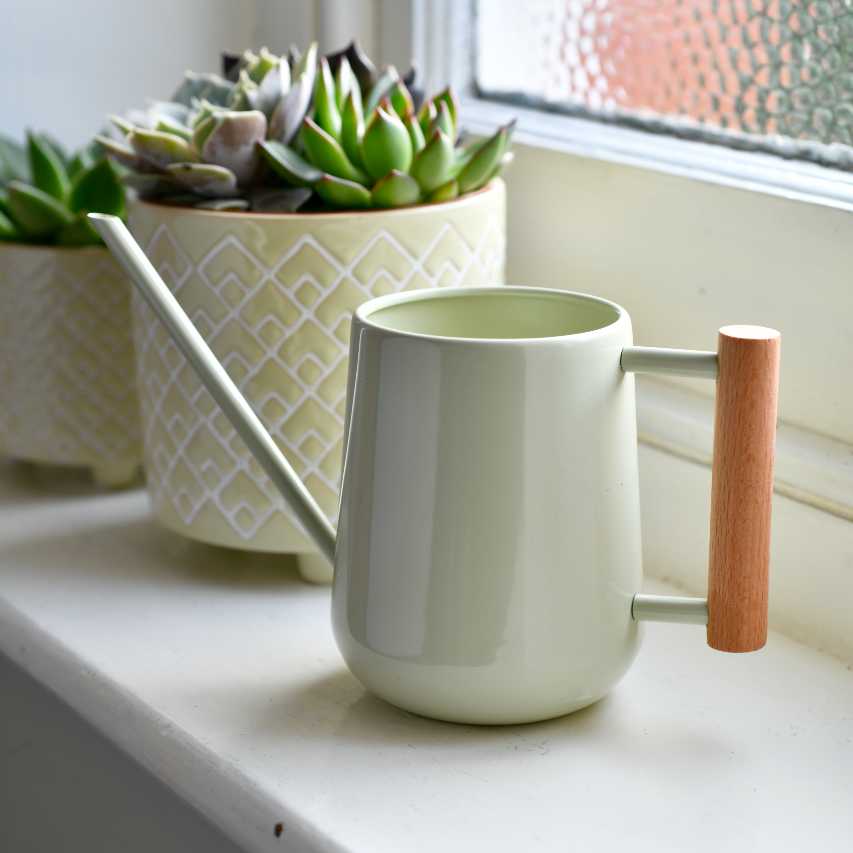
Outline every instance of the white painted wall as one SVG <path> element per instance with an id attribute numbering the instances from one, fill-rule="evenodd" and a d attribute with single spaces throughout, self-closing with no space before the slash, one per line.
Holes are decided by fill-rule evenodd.
<path id="1" fill-rule="evenodd" d="M 0 31 L 2 38 L 0 65 L 0 132 L 20 139 L 27 127 L 50 131 L 63 143 L 76 148 L 103 127 L 105 115 L 143 104 L 147 97 L 165 98 L 171 94 L 187 68 L 200 71 L 219 69 L 221 50 L 237 51 L 263 45 L 282 53 L 293 43 L 303 48 L 315 38 L 324 52 L 342 47 L 354 36 L 377 62 L 392 62 L 407 69 L 412 51 L 408 29 L 411 25 L 410 0 L 143 0 L 0 0 Z"/>
<path id="2" fill-rule="evenodd" d="M 218 68 L 220 49 L 242 50 L 255 39 L 255 0 L 143 0 L 0 0 L 2 43 L 0 59 L 0 132 L 20 137 L 28 126 L 50 131 L 70 147 L 82 144 L 103 126 L 104 115 L 142 104 L 147 96 L 165 97 L 172 93 L 187 67 L 201 70 Z"/>

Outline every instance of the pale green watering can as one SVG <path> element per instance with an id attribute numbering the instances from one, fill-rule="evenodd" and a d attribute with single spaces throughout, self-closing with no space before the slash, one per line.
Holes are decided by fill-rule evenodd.
<path id="1" fill-rule="evenodd" d="M 630 317 L 619 305 L 585 294 L 521 287 L 447 289 L 396 294 L 368 301 L 355 312 L 351 330 L 347 416 L 339 530 L 334 529 L 122 223 L 116 218 L 92 213 L 89 217 L 323 554 L 334 563 L 333 628 L 340 651 L 355 676 L 369 689 L 395 705 L 426 716 L 464 723 L 521 723 L 558 716 L 588 705 L 605 695 L 628 668 L 639 646 L 641 621 L 650 619 L 706 624 L 709 644 L 726 652 L 760 649 L 766 638 L 770 509 L 780 334 L 754 325 L 722 328 L 717 353 L 633 347 Z M 643 596 L 634 384 L 636 370 L 717 378 L 718 385 L 708 599 Z"/>

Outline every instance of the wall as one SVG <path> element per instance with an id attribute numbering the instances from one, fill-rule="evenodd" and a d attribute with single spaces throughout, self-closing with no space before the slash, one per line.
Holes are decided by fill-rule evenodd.
<path id="1" fill-rule="evenodd" d="M 77 146 L 102 128 L 105 115 L 144 103 L 146 97 L 168 97 L 188 67 L 201 70 L 218 68 L 220 49 L 243 49 L 255 38 L 255 3 L 251 0 L 151 0 L 137 3 L 124 0 L 2 0 L 2 48 L 0 60 L 0 132 L 19 138 L 28 126 L 50 131 L 66 145 Z"/>
<path id="2" fill-rule="evenodd" d="M 102 127 L 105 115 L 143 104 L 147 97 L 166 98 L 172 93 L 186 69 L 218 70 L 220 50 L 238 51 L 263 45 L 284 53 L 292 43 L 303 48 L 315 38 L 324 52 L 343 47 L 354 35 L 375 61 L 396 63 L 401 69 L 409 67 L 412 52 L 410 3 L 399 0 L 148 0 L 144 4 L 118 0 L 0 0 L 3 42 L 0 60 L 0 133 L 20 138 L 28 126 L 49 131 L 68 146 L 79 146 Z"/>

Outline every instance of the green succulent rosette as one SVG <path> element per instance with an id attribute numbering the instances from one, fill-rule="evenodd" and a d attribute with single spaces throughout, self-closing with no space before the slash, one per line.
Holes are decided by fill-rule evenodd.
<path id="1" fill-rule="evenodd" d="M 402 76 L 392 66 L 379 71 L 354 42 L 341 52 L 320 56 L 315 43 L 303 54 L 293 48 L 283 57 L 264 49 L 223 58 L 224 75 L 188 73 L 169 102 L 155 102 L 126 118 L 112 117 L 119 136 L 97 138 L 109 156 L 128 170 L 126 181 L 143 199 L 216 210 L 294 211 L 389 208 L 447 201 L 482 188 L 508 164 L 512 124 L 500 128 L 488 139 L 461 144 L 458 101 L 449 87 L 426 101 L 414 85 L 414 71 Z"/>
<path id="2" fill-rule="evenodd" d="M 105 156 L 100 144 L 92 143 L 70 156 L 49 134 L 28 132 L 25 145 L 0 135 L 0 240 L 48 245 L 82 246 L 101 244 L 100 238 L 87 222 L 86 215 L 90 212 L 99 212 L 122 216 L 125 208 L 124 189 L 117 169 Z"/>

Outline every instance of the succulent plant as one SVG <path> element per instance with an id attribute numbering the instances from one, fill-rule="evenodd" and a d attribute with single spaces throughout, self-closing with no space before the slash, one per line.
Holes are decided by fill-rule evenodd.
<path id="1" fill-rule="evenodd" d="M 93 143 L 69 157 L 58 143 L 47 135 L 29 132 L 25 146 L 5 137 L 0 137 L 0 240 L 74 246 L 98 244 L 102 241 L 86 220 L 87 212 L 98 212 L 120 215 L 124 213 L 124 191 L 115 167 L 106 159 L 99 145 Z"/>
<path id="2" fill-rule="evenodd" d="M 459 104 L 449 87 L 423 103 L 421 93 L 414 87 L 414 71 L 402 77 L 392 65 L 379 72 L 354 42 L 343 51 L 319 57 L 315 43 L 303 54 L 292 48 L 287 56 L 276 56 L 266 49 L 223 57 L 223 75 L 189 73 L 169 102 L 153 102 L 147 110 L 112 120 L 123 138 L 98 137 L 110 156 L 131 170 L 126 180 L 142 197 L 203 208 L 272 211 L 383 208 L 446 201 L 483 187 L 508 163 L 512 124 L 498 129 L 491 138 L 463 145 L 459 143 Z"/>

